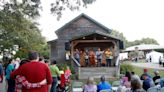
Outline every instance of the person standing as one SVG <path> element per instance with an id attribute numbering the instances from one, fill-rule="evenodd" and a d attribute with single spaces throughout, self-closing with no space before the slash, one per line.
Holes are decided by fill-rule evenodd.
<path id="1" fill-rule="evenodd" d="M 1 60 L 0 63 L 0 83 L 3 83 L 3 66 Z"/>
<path id="2" fill-rule="evenodd" d="M 106 62 L 107 64 L 106 65 L 107 67 L 111 66 L 111 62 L 113 57 L 112 54 L 112 53 L 109 48 L 105 51 Z"/>
<path id="3" fill-rule="evenodd" d="M 95 58 L 95 54 L 93 50 L 94 49 L 90 49 L 89 54 L 89 58 L 90 64 L 91 66 L 95 66 L 96 64 Z"/>
<path id="4" fill-rule="evenodd" d="M 52 81 L 52 77 L 49 69 L 45 64 L 41 63 L 37 60 L 39 60 L 39 54 L 35 51 L 30 51 L 28 55 L 29 59 L 30 62 L 23 65 L 19 67 L 20 68 L 16 70 L 11 74 L 11 78 L 16 79 L 14 78 L 18 75 L 24 76 L 28 82 L 33 83 L 37 83 L 45 79 L 47 80 L 47 84 L 42 86 L 43 87 L 37 88 L 28 89 L 24 87 L 22 88 L 22 92 L 49 92 Z"/>
<path id="5" fill-rule="evenodd" d="M 78 49 L 75 49 L 74 55 L 75 59 L 79 62 L 77 63 L 80 63 L 80 53 Z"/>
<path id="6" fill-rule="evenodd" d="M 20 65 L 20 58 L 16 58 L 15 62 L 14 63 L 14 68 L 17 69 L 18 69 L 18 68 Z"/>
<path id="7" fill-rule="evenodd" d="M 10 74 L 14 71 L 14 61 L 15 60 L 11 59 L 10 58 L 9 63 L 7 67 L 5 73 L 6 71 L 6 78 L 8 85 L 8 87 L 7 92 L 14 92 L 15 86 L 15 80 L 14 80 L 10 78 Z"/>
<path id="8" fill-rule="evenodd" d="M 57 86 L 58 80 L 58 76 L 60 76 L 60 72 L 56 64 L 58 63 L 54 60 L 50 61 L 52 62 L 50 66 L 50 70 L 52 75 L 52 79 L 53 79 L 51 88 L 50 92 L 57 92 Z"/>
<path id="9" fill-rule="evenodd" d="M 22 92 L 22 87 L 24 87 L 28 89 L 34 88 L 38 88 L 42 86 L 42 85 L 46 85 L 47 81 L 46 83 L 46 79 L 42 80 L 41 82 L 35 83 L 29 83 L 24 76 L 18 75 L 17 75 L 15 79 L 15 91 L 13 92 Z M 27 60 L 23 60 L 20 62 L 20 66 L 24 64 L 30 62 Z"/>
<path id="10" fill-rule="evenodd" d="M 89 55 L 88 50 L 85 50 L 84 57 L 85 55 L 85 66 L 88 66 L 89 64 Z"/>
<path id="11" fill-rule="evenodd" d="M 98 48 L 98 50 L 96 52 L 97 64 L 97 66 L 101 66 L 102 58 L 102 52 L 100 48 Z"/>
<path id="12" fill-rule="evenodd" d="M 85 52 L 81 50 L 80 53 L 80 63 L 81 67 L 84 67 L 85 65 Z"/>

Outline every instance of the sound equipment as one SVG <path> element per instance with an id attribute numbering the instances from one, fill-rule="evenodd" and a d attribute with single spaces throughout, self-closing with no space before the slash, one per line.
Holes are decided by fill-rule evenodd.
<path id="1" fill-rule="evenodd" d="M 65 49 L 66 51 L 70 50 L 70 43 L 69 42 L 65 42 Z"/>

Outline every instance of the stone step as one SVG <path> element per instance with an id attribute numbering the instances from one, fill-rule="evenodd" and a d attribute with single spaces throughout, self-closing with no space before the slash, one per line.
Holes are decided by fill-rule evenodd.
<path id="1" fill-rule="evenodd" d="M 103 74 L 106 78 L 110 78 L 113 77 L 116 73 L 116 67 L 82 67 L 81 69 L 80 67 L 79 79 L 87 79 L 89 77 L 100 78 Z"/>

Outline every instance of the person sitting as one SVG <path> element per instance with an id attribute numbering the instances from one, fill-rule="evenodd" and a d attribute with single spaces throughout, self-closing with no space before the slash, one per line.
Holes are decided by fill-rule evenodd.
<path id="1" fill-rule="evenodd" d="M 154 86 L 154 83 L 152 79 L 150 78 L 149 77 L 147 74 L 143 74 L 143 80 L 144 78 L 143 83 L 143 89 L 147 91 L 149 88 Z"/>
<path id="2" fill-rule="evenodd" d="M 107 83 L 105 80 L 105 76 L 101 76 L 100 81 L 101 81 L 97 86 L 97 91 L 100 92 L 102 90 L 111 90 L 111 84 Z"/>
<path id="3" fill-rule="evenodd" d="M 122 86 L 126 86 L 124 87 L 129 88 L 131 87 L 130 81 L 128 81 L 128 77 L 123 77 L 122 80 Z"/>
<path id="4" fill-rule="evenodd" d="M 84 85 L 83 92 L 97 92 L 97 87 L 94 83 L 94 78 L 93 77 L 89 77 L 86 84 Z"/>
<path id="5" fill-rule="evenodd" d="M 161 78 L 160 80 L 160 84 L 161 88 L 164 87 L 164 78 Z"/>
<path id="6" fill-rule="evenodd" d="M 141 80 L 137 77 L 133 77 L 131 81 L 131 92 L 146 92 L 142 87 L 142 85 Z"/>
<path id="7" fill-rule="evenodd" d="M 160 78 L 159 71 L 154 71 L 155 77 L 154 75 L 153 80 L 156 86 L 157 85 L 158 85 L 160 81 Z"/>
<path id="8" fill-rule="evenodd" d="M 140 79 L 140 77 L 136 74 L 134 74 L 136 73 L 132 71 L 131 74 L 131 79 L 136 78 Z"/>
<path id="9" fill-rule="evenodd" d="M 128 77 L 124 76 L 123 76 L 120 81 L 120 84 L 122 84 L 118 87 L 117 92 L 126 92 L 127 88 L 130 88 L 131 86 L 130 82 L 128 81 Z"/>
<path id="10" fill-rule="evenodd" d="M 144 68 L 146 69 L 143 69 L 143 73 L 140 78 L 141 80 L 145 80 L 143 78 L 143 74 L 144 76 L 146 74 L 149 78 L 153 78 L 148 74 L 148 69 Z"/>

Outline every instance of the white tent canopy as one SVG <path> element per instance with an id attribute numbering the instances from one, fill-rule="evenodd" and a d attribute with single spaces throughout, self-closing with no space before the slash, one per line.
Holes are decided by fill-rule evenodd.
<path id="1" fill-rule="evenodd" d="M 159 58 L 161 57 L 162 59 L 163 55 L 164 54 L 154 51 L 151 52 L 147 54 L 146 55 L 146 60 L 148 60 L 149 62 L 151 56 L 151 62 L 154 63 L 159 63 Z"/>
<path id="2" fill-rule="evenodd" d="M 128 59 L 128 53 L 126 52 L 124 53 L 119 53 L 119 60 L 123 60 Z"/>

